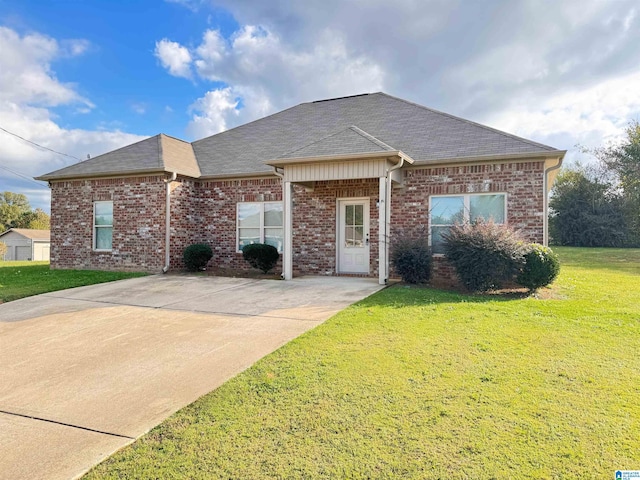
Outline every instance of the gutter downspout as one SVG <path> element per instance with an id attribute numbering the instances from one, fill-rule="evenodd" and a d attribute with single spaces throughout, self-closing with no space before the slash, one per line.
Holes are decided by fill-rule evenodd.
<path id="1" fill-rule="evenodd" d="M 544 198 L 544 205 L 543 228 L 543 245 L 548 247 L 548 239 L 549 235 L 548 228 L 548 205 L 549 201 L 548 196 L 549 193 L 548 182 L 549 173 L 560 168 L 562 164 L 563 158 L 559 158 L 557 164 L 545 169 L 544 174 L 543 180 Z"/>
<path id="2" fill-rule="evenodd" d="M 166 187 L 166 198 L 165 239 L 165 264 L 162 269 L 162 273 L 166 273 L 169 269 L 170 265 L 170 193 L 171 195 L 170 184 L 177 179 L 177 172 L 173 172 L 170 178 L 164 180 Z"/>
<path id="3" fill-rule="evenodd" d="M 384 244 L 385 254 L 385 269 L 386 273 L 385 284 L 388 284 L 389 274 L 389 252 L 390 234 L 391 210 L 391 201 L 392 179 L 391 172 L 399 169 L 403 167 L 405 160 L 405 158 L 401 156 L 398 163 L 387 170 L 387 179 L 386 197 L 384 200 L 385 215 L 384 236 L 385 240 Z"/>

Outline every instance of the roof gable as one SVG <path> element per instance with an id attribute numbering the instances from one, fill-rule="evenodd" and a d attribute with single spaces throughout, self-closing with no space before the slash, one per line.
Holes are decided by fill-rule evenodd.
<path id="1" fill-rule="evenodd" d="M 200 169 L 191 144 L 187 142 L 162 134 L 160 136 L 160 158 L 163 163 L 165 170 L 196 178 L 200 176 Z"/>
<path id="2" fill-rule="evenodd" d="M 73 178 L 89 176 L 97 176 L 118 175 L 129 173 L 175 172 L 187 176 L 200 177 L 200 170 L 190 143 L 164 134 L 160 134 L 135 143 L 44 175 L 36 179 L 46 180 L 53 178 Z"/>

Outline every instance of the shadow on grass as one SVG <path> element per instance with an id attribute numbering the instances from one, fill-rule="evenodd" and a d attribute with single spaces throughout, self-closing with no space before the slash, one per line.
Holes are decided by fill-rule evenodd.
<path id="1" fill-rule="evenodd" d="M 461 291 L 444 290 L 427 286 L 418 286 L 399 283 L 390 286 L 383 290 L 357 303 L 357 306 L 366 307 L 381 306 L 399 308 L 422 305 L 452 303 L 474 303 L 505 302 L 524 299 L 532 296 L 529 292 L 522 290 L 504 290 L 479 294 L 466 293 Z"/>

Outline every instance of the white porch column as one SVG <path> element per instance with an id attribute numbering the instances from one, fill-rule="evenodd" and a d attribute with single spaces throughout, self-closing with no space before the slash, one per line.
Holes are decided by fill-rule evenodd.
<path id="1" fill-rule="evenodd" d="M 387 215 L 387 181 L 386 177 L 379 177 L 378 217 L 378 223 L 379 237 L 378 241 L 379 245 L 379 284 L 384 285 L 388 277 L 388 264 L 387 241 L 388 234 Z"/>
<path id="2" fill-rule="evenodd" d="M 291 182 L 285 181 L 283 184 L 283 189 L 284 231 L 283 272 L 283 276 L 284 280 L 291 280 L 293 276 L 292 234 L 292 221 L 293 195 Z"/>

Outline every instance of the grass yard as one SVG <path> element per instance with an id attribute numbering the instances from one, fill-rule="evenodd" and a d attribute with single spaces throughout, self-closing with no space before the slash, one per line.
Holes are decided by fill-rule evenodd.
<path id="1" fill-rule="evenodd" d="M 145 275 L 144 273 L 128 272 L 111 272 L 84 270 L 50 270 L 49 262 L 17 261 L 0 261 L 0 303 L 34 295 L 69 288 L 106 282 Z"/>
<path id="2" fill-rule="evenodd" d="M 341 312 L 327 322 L 261 360 L 257 364 L 180 412 L 88 473 L 88 479 L 335 478 L 501 479 L 612 478 L 616 469 L 640 469 L 640 250 L 586 249 L 557 248 L 564 262 L 561 276 L 545 300 L 463 295 L 424 288 L 393 286 Z"/>

